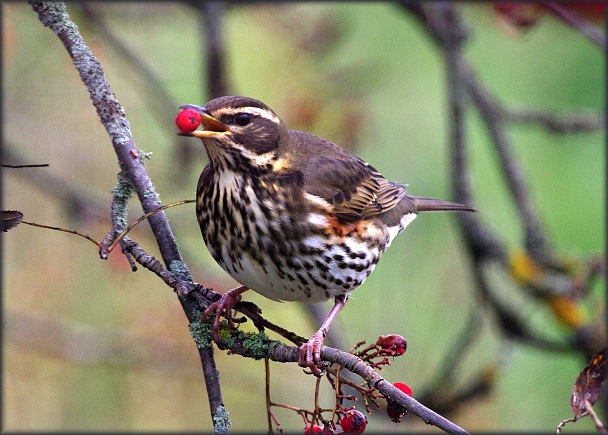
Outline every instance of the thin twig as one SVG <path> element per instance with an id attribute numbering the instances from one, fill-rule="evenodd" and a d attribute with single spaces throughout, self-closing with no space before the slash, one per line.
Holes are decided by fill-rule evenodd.
<path id="1" fill-rule="evenodd" d="M 463 27 L 453 5 L 448 2 L 437 2 L 437 4 L 426 4 L 404 0 L 400 0 L 399 5 L 419 19 L 425 30 L 429 32 L 439 47 L 443 49 L 448 75 L 449 119 L 452 159 L 452 184 L 454 200 L 465 204 L 474 205 L 473 189 L 469 174 L 467 143 L 464 127 L 465 123 L 467 98 L 466 89 L 461 85 L 464 78 L 464 59 L 461 53 L 461 45 L 466 39 L 467 33 Z M 467 244 L 472 256 L 477 261 L 495 260 L 501 262 L 506 261 L 507 256 L 500 242 L 488 226 L 483 223 L 478 213 L 460 213 L 457 217 L 461 223 Z"/>
<path id="2" fill-rule="evenodd" d="M 157 260 L 151 255 L 147 253 L 135 242 L 129 239 L 125 243 L 124 249 L 130 253 L 137 262 L 160 277 L 167 285 L 175 290 L 178 295 L 186 295 L 195 287 L 193 283 L 185 282 L 180 279 L 173 273 L 169 271 Z"/>
<path id="3" fill-rule="evenodd" d="M 524 124 L 534 124 L 543 127 L 550 133 L 565 134 L 570 134 L 592 132 L 605 129 L 605 121 L 604 116 L 594 113 L 555 114 L 540 110 L 533 110 L 522 108 L 516 108 L 512 107 L 508 109 L 503 108 L 503 115 L 508 121 Z"/>
<path id="4" fill-rule="evenodd" d="M 467 62 L 466 67 L 466 80 L 462 83 L 467 86 L 473 101 L 486 125 L 497 153 L 509 187 L 517 205 L 525 231 L 525 243 L 526 249 L 532 257 L 541 264 L 554 262 L 554 256 L 549 241 L 542 224 L 538 212 L 531 199 L 523 171 L 511 150 L 511 141 L 506 132 L 505 119 L 502 115 L 502 110 L 490 91 L 481 84 L 471 66 Z"/>
<path id="5" fill-rule="evenodd" d="M 273 432 L 272 427 L 272 416 L 271 405 L 272 407 L 270 396 L 270 372 L 269 359 L 265 357 L 264 361 L 265 375 L 265 395 L 267 415 L 268 433 L 270 434 Z"/>
<path id="6" fill-rule="evenodd" d="M 147 219 L 154 214 L 172 207 L 179 205 L 196 202 L 193 200 L 183 200 L 177 202 L 162 206 L 145 214 L 139 218 L 131 224 L 121 233 L 115 238 L 111 245 L 107 248 L 107 252 L 105 254 L 106 257 L 115 248 L 116 244 L 120 242 L 133 228 L 143 221 Z M 104 258 L 103 254 L 101 258 Z"/>
<path id="7" fill-rule="evenodd" d="M 100 243 L 88 235 L 81 233 L 77 231 L 68 229 L 40 224 L 32 222 L 25 221 L 21 221 L 20 223 L 36 227 L 47 229 L 64 232 L 74 234 L 86 239 L 90 241 L 94 244 L 99 248 L 102 247 Z"/>
<path id="8" fill-rule="evenodd" d="M 608 431 L 598 416 L 593 408 L 593 406 L 588 399 L 585 399 L 584 404 L 585 402 L 585 407 L 586 411 L 591 417 L 595 425 L 598 432 L 604 434 L 608 434 Z"/>
<path id="9" fill-rule="evenodd" d="M 13 168 L 34 168 L 47 167 L 51 166 L 47 163 L 43 164 L 0 164 L 0 167 Z"/>
<path id="10" fill-rule="evenodd" d="M 257 329 L 261 331 L 265 329 L 268 329 L 287 339 L 296 345 L 299 346 L 307 342 L 307 339 L 297 334 L 271 322 L 261 316 L 261 310 L 254 303 L 247 301 L 240 301 L 235 305 L 234 309 L 243 314 L 251 319 Z"/>

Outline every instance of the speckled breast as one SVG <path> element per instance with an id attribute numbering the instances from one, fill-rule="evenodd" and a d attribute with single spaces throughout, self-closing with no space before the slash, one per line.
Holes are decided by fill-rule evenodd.
<path id="1" fill-rule="evenodd" d="M 203 238 L 212 256 L 227 273 L 243 285 L 273 300 L 319 302 L 351 291 L 360 286 L 373 270 L 395 233 L 376 220 L 365 220 L 346 224 L 327 214 L 319 205 L 294 196 L 298 193 L 271 183 L 253 183 L 246 178 L 224 173 L 221 178 L 214 176 L 211 183 L 199 187 L 197 210 Z"/>

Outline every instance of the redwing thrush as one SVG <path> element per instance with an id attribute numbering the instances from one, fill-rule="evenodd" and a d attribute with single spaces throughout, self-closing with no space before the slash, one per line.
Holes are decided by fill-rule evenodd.
<path id="1" fill-rule="evenodd" d="M 201 138 L 210 159 L 199 179 L 196 195 L 196 212 L 204 240 L 212 256 L 226 272 L 243 285 L 226 293 L 206 310 L 203 317 L 216 312 L 214 328 L 216 341 L 220 341 L 218 332 L 220 314 L 224 313 L 232 327 L 231 310 L 248 288 L 274 300 L 287 301 L 318 302 L 333 298 L 336 304 L 317 332 L 301 347 L 299 364 L 310 368 L 315 375 L 320 375 L 320 352 L 323 340 L 332 322 L 347 301 L 349 293 L 361 285 L 370 274 L 391 242 L 421 211 L 474 211 L 468 206 L 443 200 L 406 195 L 406 185 L 388 181 L 370 165 L 329 141 L 303 132 L 290 130 L 268 106 L 257 100 L 240 96 L 227 96 L 212 100 L 203 107 L 192 105 L 179 106 L 200 112 L 204 129 L 180 134 Z"/>

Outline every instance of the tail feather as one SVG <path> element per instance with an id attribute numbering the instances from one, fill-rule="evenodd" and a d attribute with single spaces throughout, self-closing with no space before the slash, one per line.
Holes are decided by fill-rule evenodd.
<path id="1" fill-rule="evenodd" d="M 420 212 L 435 211 L 469 211 L 473 212 L 477 211 L 475 208 L 462 204 L 445 200 L 422 197 L 411 196 L 412 201 L 415 207 L 416 213 Z"/>

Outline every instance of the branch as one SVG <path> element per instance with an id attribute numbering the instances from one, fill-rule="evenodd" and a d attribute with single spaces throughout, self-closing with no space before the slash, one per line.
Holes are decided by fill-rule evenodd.
<path id="1" fill-rule="evenodd" d="M 15 169 L 26 168 L 36 168 L 47 167 L 50 165 L 48 164 L 6 164 L 2 163 L 4 164 L 0 164 L 0 167 L 11 168 Z"/>
<path id="2" fill-rule="evenodd" d="M 29 1 L 42 24 L 52 30 L 59 38 L 68 52 L 88 91 L 102 123 L 108 132 L 122 171 L 121 172 L 138 196 L 145 214 L 161 206 L 157 194 L 144 166 L 143 161 L 139 156 L 139 152 L 132 139 L 129 123 L 122 108 L 111 89 L 104 75 L 101 65 L 84 41 L 75 23 L 69 18 L 64 2 L 36 1 Z M 191 281 L 191 276 L 183 261 L 164 212 L 159 212 L 149 217 L 149 223 L 158 245 L 165 264 L 172 270 L 181 270 L 180 278 L 186 281 Z M 212 416 L 217 424 L 216 417 L 225 415 L 218 374 L 215 364 L 213 349 L 199 349 Z M 187 298 L 179 298 L 186 315 L 191 322 L 195 320 L 194 307 L 189 303 Z"/>
<path id="3" fill-rule="evenodd" d="M 464 74 L 465 60 L 461 53 L 461 45 L 466 40 L 467 34 L 462 25 L 453 5 L 442 2 L 437 5 L 425 4 L 404 0 L 400 0 L 398 4 L 419 19 L 423 27 L 435 41 L 442 50 L 447 64 L 446 69 L 448 73 L 447 82 L 451 146 L 452 146 L 452 183 L 454 200 L 465 204 L 474 205 L 473 190 L 469 174 L 467 143 L 465 133 L 465 122 L 467 98 L 465 87 L 461 86 Z M 476 264 L 481 260 L 506 261 L 507 256 L 503 249 L 499 240 L 488 227 L 484 225 L 478 213 L 459 213 L 457 217 L 461 223 L 467 245 Z"/>
<path id="4" fill-rule="evenodd" d="M 600 114 L 592 113 L 560 114 L 555 114 L 539 110 L 533 110 L 522 108 L 513 108 L 503 109 L 503 115 L 507 120 L 524 124 L 536 124 L 545 128 L 549 133 L 568 134 L 590 132 L 605 129 L 605 122 L 604 117 Z"/>
<path id="5" fill-rule="evenodd" d="M 500 167 L 504 174 L 512 194 L 525 230 L 524 241 L 531 262 L 538 264 L 544 276 L 549 276 L 555 265 L 563 263 L 554 258 L 547 235 L 529 193 L 522 170 L 510 149 L 511 141 L 506 131 L 509 112 L 503 108 L 499 101 L 480 81 L 474 69 L 464 55 L 463 46 L 467 38 L 467 30 L 461 21 L 457 8 L 452 2 L 441 2 L 423 3 L 403 0 L 398 3 L 417 17 L 441 51 L 446 63 L 450 136 L 453 164 L 452 184 L 456 201 L 472 204 L 472 187 L 468 177 L 469 172 L 466 130 L 466 117 L 469 103 L 477 109 L 489 133 L 499 158 Z M 552 311 L 551 296 L 564 294 L 563 282 L 572 283 L 571 271 L 556 269 L 552 276 L 559 275 L 560 280 L 547 279 L 544 297 L 531 293 L 532 283 L 518 281 L 512 270 L 512 256 L 508 255 L 501 240 L 493 235 L 476 214 L 460 214 L 460 219 L 465 237 L 473 258 L 472 266 L 478 293 L 491 309 L 500 330 L 506 337 L 547 350 L 560 352 L 585 351 L 590 348 L 590 327 L 586 325 L 577 325 L 572 328 L 575 335 L 564 340 L 548 338 L 529 322 L 521 310 L 498 297 L 500 292 L 492 292 L 490 280 L 486 278 L 484 271 L 493 263 L 509 273 L 515 284 L 529 296 L 538 298 Z"/>
<path id="6" fill-rule="evenodd" d="M 515 157 L 510 150 L 511 142 L 506 132 L 505 120 L 499 105 L 488 89 L 483 86 L 477 78 L 470 64 L 466 63 L 466 80 L 462 83 L 467 86 L 472 99 L 487 127 L 500 160 L 501 166 L 507 180 L 508 184 L 519 210 L 525 230 L 525 243 L 526 249 L 535 260 L 545 264 L 553 262 L 553 253 L 539 217 L 539 214 L 530 197 L 523 172 Z"/>
<path id="7" fill-rule="evenodd" d="M 322 360 L 339 365 L 362 378 L 371 388 L 375 388 L 387 398 L 400 404 L 421 418 L 425 423 L 433 425 L 451 434 L 468 434 L 465 430 L 423 405 L 413 398 L 405 394 L 383 378 L 369 365 L 353 354 L 332 347 L 322 346 L 321 351 Z M 231 337 L 223 339 L 220 348 L 245 357 L 257 359 L 268 358 L 273 361 L 287 363 L 297 363 L 299 359 L 299 347 L 286 346 L 275 340 L 271 340 L 263 333 L 255 334 L 234 330 L 225 330 Z M 213 332 L 210 323 L 199 321 L 191 325 L 191 331 L 199 347 L 213 347 Z"/>

